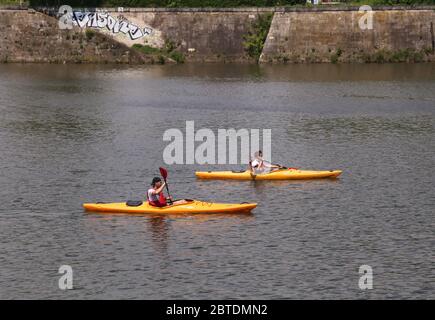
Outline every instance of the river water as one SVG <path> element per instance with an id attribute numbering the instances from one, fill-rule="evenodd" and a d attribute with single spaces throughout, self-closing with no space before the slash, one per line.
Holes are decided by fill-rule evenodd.
<path id="1" fill-rule="evenodd" d="M 0 298 L 124 299 L 224 299 L 229 298 L 260 299 L 292 298 L 311 299 L 341 298 L 352 299 L 435 298 L 434 218 L 435 100 L 435 64 L 254 66 L 250 65 L 189 65 L 136 67 L 73 65 L 0 65 Z M 162 154 L 167 143 L 161 138 L 167 128 L 178 128 L 184 131 L 186 120 L 194 120 L 196 128 L 272 128 L 272 160 L 289 166 L 312 169 L 342 169 L 344 174 L 336 180 L 263 182 L 201 181 L 194 177 L 195 170 L 241 169 L 239 165 L 168 165 L 171 192 L 176 196 L 220 202 L 259 202 L 251 215 L 148 216 L 85 214 L 81 206 L 83 202 L 140 200 L 163 162 Z M 373 290 L 361 290 L 358 286 L 360 265 L 369 265 L 373 271 Z M 59 290 L 60 265 L 72 266 L 74 290 Z"/>

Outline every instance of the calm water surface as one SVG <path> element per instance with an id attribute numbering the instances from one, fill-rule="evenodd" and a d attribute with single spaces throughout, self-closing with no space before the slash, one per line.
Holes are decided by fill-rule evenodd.
<path id="1" fill-rule="evenodd" d="M 435 298 L 434 218 L 435 118 L 435 64 L 402 65 L 311 65 L 285 66 L 201 65 L 132 67 L 74 65 L 0 65 L 0 299 L 61 298 L 211 299 L 242 298 L 249 299 L 300 298 L 305 299 L 348 298 Z M 167 143 L 161 138 L 167 128 L 185 129 L 185 120 L 194 120 L 196 128 L 272 128 L 273 160 L 290 166 L 317 169 L 343 169 L 344 173 L 339 180 L 263 182 L 203 181 L 194 179 L 194 170 L 241 169 L 238 165 L 217 166 L 183 165 L 169 166 L 170 186 L 176 196 L 223 202 L 254 201 L 260 203 L 252 215 L 144 216 L 84 214 L 81 206 L 83 202 L 141 199 L 162 162 L 162 153 Z M 74 270 L 74 290 L 58 290 L 58 268 L 69 264 Z M 364 263 L 374 268 L 373 290 L 360 291 L 358 268 Z"/>

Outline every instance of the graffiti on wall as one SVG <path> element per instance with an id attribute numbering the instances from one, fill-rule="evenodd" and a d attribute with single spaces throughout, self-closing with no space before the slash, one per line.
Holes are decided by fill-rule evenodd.
<path id="1" fill-rule="evenodd" d="M 141 28 L 134 24 L 130 22 L 121 15 L 119 15 L 116 19 L 106 12 L 89 12 L 73 11 L 73 17 L 72 22 L 73 24 L 82 28 L 90 27 L 95 28 L 107 28 L 111 32 L 115 34 L 122 33 L 130 36 L 131 40 L 135 40 L 147 35 L 150 35 L 153 31 L 153 29 L 148 27 Z"/>

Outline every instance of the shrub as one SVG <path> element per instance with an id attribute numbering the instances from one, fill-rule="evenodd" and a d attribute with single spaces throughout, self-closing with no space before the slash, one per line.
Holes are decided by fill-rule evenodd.
<path id="1" fill-rule="evenodd" d="M 259 15 L 257 20 L 252 24 L 251 29 L 248 34 L 243 37 L 244 40 L 243 45 L 246 51 L 250 57 L 254 58 L 258 61 L 264 46 L 265 41 L 267 37 L 271 23 L 273 15 L 273 13 L 268 13 Z"/>
<path id="2" fill-rule="evenodd" d="M 96 32 L 94 30 L 90 29 L 86 29 L 85 34 L 86 38 L 89 40 L 93 38 L 95 36 Z"/>
<path id="3" fill-rule="evenodd" d="M 381 51 L 376 52 L 374 56 L 374 62 L 378 63 L 382 63 L 386 62 L 386 60 L 385 55 L 383 50 L 379 50 Z"/>
<path id="4" fill-rule="evenodd" d="M 158 63 L 161 64 L 165 64 L 165 57 L 163 55 L 159 55 L 158 58 Z"/>
<path id="5" fill-rule="evenodd" d="M 167 53 L 171 53 L 172 51 L 176 49 L 176 45 L 175 42 L 174 42 L 170 40 L 166 40 L 165 42 L 164 49 Z"/>
<path id="6" fill-rule="evenodd" d="M 155 54 L 160 52 L 160 49 L 152 47 L 148 45 L 135 44 L 134 43 L 133 48 L 140 51 L 145 54 Z"/>
<path id="7" fill-rule="evenodd" d="M 184 63 L 185 59 L 185 58 L 184 54 L 178 51 L 172 51 L 169 55 L 169 57 L 178 63 Z"/>
<path id="8" fill-rule="evenodd" d="M 185 59 L 184 54 L 180 52 L 175 50 L 175 44 L 171 41 L 166 41 L 164 49 L 155 48 L 148 45 L 136 44 L 133 45 L 132 48 L 139 51 L 144 54 L 149 55 L 153 55 L 157 59 L 157 63 L 161 64 L 165 64 L 165 56 L 170 58 L 178 63 L 184 63 Z"/>
<path id="9" fill-rule="evenodd" d="M 338 56 L 337 54 L 333 54 L 330 58 L 331 63 L 336 64 L 338 61 Z"/>

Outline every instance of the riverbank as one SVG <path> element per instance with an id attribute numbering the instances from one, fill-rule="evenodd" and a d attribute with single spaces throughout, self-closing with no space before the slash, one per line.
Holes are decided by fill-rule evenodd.
<path id="1" fill-rule="evenodd" d="M 376 7 L 371 15 L 373 23 L 371 28 L 367 18 L 368 13 L 358 11 L 358 7 L 323 7 L 204 8 L 124 8 L 121 13 L 113 7 L 100 9 L 120 21 L 127 21 L 131 25 L 150 32 L 134 39 L 126 33 L 112 31 L 107 28 L 83 28 L 76 26 L 70 30 L 59 28 L 55 8 L 39 8 L 40 12 L 32 10 L 0 10 L 0 62 L 92 63 L 127 63 L 131 64 L 181 62 L 305 63 L 428 62 L 435 61 L 435 41 L 434 36 L 435 6 L 402 7 Z"/>

